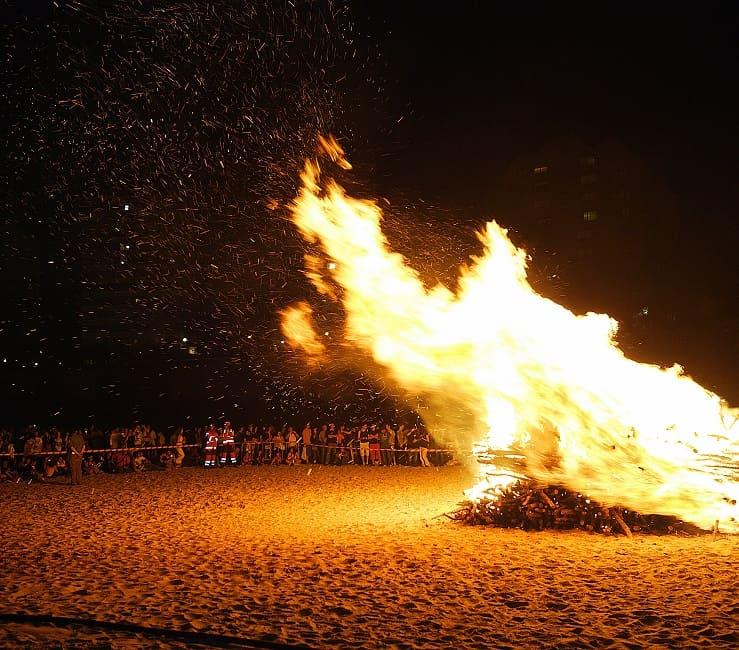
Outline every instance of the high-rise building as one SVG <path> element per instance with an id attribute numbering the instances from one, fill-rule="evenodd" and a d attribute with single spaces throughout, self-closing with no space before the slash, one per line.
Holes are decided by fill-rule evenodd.
<path id="1" fill-rule="evenodd" d="M 523 244 L 535 255 L 534 269 L 543 265 L 566 286 L 566 292 L 572 307 L 586 309 L 611 309 L 626 314 L 647 307 L 660 289 L 665 264 L 669 264 L 675 229 L 676 210 L 674 202 L 636 156 L 615 141 L 593 146 L 574 140 L 552 141 L 535 152 L 519 157 L 509 166 L 496 193 L 495 211 L 503 222 L 516 228 Z"/>

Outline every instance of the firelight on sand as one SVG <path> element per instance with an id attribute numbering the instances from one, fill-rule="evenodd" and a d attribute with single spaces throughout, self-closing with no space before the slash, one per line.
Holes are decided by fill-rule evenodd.
<path id="1" fill-rule="evenodd" d="M 520 455 L 523 474 L 547 484 L 562 484 L 584 493 L 607 506 L 618 505 L 643 512 L 673 515 L 709 529 L 717 519 L 723 530 L 739 532 L 739 482 L 736 469 L 739 458 L 739 411 L 688 377 L 679 366 L 664 368 L 627 359 L 615 341 L 618 322 L 604 314 L 578 315 L 533 291 L 526 278 L 527 256 L 496 222 L 489 222 L 479 236 L 484 252 L 461 270 L 456 293 L 441 285 L 428 289 L 400 254 L 391 251 L 381 228 L 382 212 L 375 202 L 350 197 L 334 180 L 322 180 L 318 160 L 307 160 L 301 177 L 303 186 L 291 207 L 293 219 L 306 241 L 319 244 L 327 259 L 317 265 L 315 256 L 307 258 L 308 276 L 323 295 L 340 298 L 346 314 L 344 343 L 369 351 L 397 384 L 413 395 L 423 395 L 431 406 L 426 424 L 434 431 L 459 431 L 463 420 L 468 434 L 457 441 L 481 454 Z M 328 353 L 312 328 L 310 307 L 304 303 L 283 312 L 283 331 L 290 342 L 315 359 Z M 485 488 L 516 479 L 483 463 L 480 484 L 469 492 L 478 497 Z M 351 168 L 337 142 L 332 137 L 319 139 L 319 151 L 344 170 Z"/>

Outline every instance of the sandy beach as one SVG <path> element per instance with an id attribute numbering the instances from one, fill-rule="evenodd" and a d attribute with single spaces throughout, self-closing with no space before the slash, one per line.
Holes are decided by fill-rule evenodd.
<path id="1" fill-rule="evenodd" d="M 81 487 L 58 484 L 0 484 L 0 501 L 3 515 L 0 613 L 42 614 L 210 633 L 313 647 L 400 648 L 443 647 L 465 648 L 660 647 L 735 647 L 739 642 L 739 538 L 726 536 L 612 538 L 578 532 L 529 532 L 466 527 L 437 516 L 453 508 L 472 481 L 466 468 L 298 467 L 251 467 L 86 477 Z M 193 647 L 192 643 L 80 626 L 59 626 L 0 622 L 1 647 Z"/>

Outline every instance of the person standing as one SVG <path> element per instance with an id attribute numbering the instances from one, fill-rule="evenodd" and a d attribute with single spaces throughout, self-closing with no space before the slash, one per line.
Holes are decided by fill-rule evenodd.
<path id="1" fill-rule="evenodd" d="M 336 427 L 334 423 L 330 423 L 328 428 L 326 444 L 327 444 L 325 463 L 327 465 L 333 465 L 336 463 L 337 445 L 338 444 Z"/>
<path id="2" fill-rule="evenodd" d="M 270 425 L 264 429 L 262 438 L 263 442 L 263 462 L 267 464 L 271 464 L 274 452 L 274 444 L 275 432 L 274 427 Z"/>
<path id="3" fill-rule="evenodd" d="M 41 455 L 44 449 L 43 438 L 40 433 L 38 429 L 34 427 L 33 433 L 32 444 L 32 453 L 35 455 Z"/>
<path id="4" fill-rule="evenodd" d="M 205 436 L 205 454 L 204 467 L 216 467 L 216 461 L 218 442 L 218 432 L 214 424 L 211 423 L 209 426 Z"/>
<path id="5" fill-rule="evenodd" d="M 344 428 L 344 447 L 346 448 L 346 452 L 345 461 L 347 465 L 354 465 L 354 429 L 350 428 Z"/>
<path id="6" fill-rule="evenodd" d="M 401 424 L 398 428 L 395 438 L 397 451 L 396 456 L 399 465 L 408 465 L 408 454 L 406 450 L 408 447 L 408 434 L 405 429 L 405 425 Z"/>
<path id="7" fill-rule="evenodd" d="M 39 474 L 42 474 L 43 470 L 44 459 L 42 453 L 44 450 L 43 438 L 37 427 L 34 425 L 32 429 L 33 433 L 31 449 L 31 453 L 33 454 L 33 463 L 34 467 Z"/>
<path id="8" fill-rule="evenodd" d="M 254 459 L 254 447 L 255 433 L 254 426 L 250 424 L 245 430 L 243 439 L 242 454 L 242 465 L 248 465 L 252 463 Z"/>
<path id="9" fill-rule="evenodd" d="M 182 467 L 182 463 L 185 455 L 183 447 L 185 441 L 183 429 L 180 427 L 178 429 L 174 440 L 176 449 L 175 450 L 174 467 L 178 469 Z"/>
<path id="10" fill-rule="evenodd" d="M 420 458 L 418 450 L 418 433 L 416 427 L 411 427 L 408 433 L 407 439 L 408 459 L 408 465 L 413 466 L 420 465 Z"/>
<path id="11" fill-rule="evenodd" d="M 327 452 L 328 428 L 326 424 L 323 424 L 318 434 L 318 462 L 321 464 L 325 464 Z"/>
<path id="12" fill-rule="evenodd" d="M 235 433 L 230 421 L 226 421 L 222 431 L 221 442 L 222 446 L 221 455 L 221 466 L 235 465 L 237 461 L 235 449 Z"/>
<path id="13" fill-rule="evenodd" d="M 267 431 L 266 427 L 262 426 L 258 428 L 258 429 L 255 435 L 256 442 L 255 449 L 255 456 L 253 461 L 255 465 L 260 465 L 264 464 L 265 458 L 265 452 L 267 435 Z"/>
<path id="14" fill-rule="evenodd" d="M 69 439 L 68 448 L 68 463 L 70 470 L 70 483 L 74 485 L 80 485 L 82 474 L 82 462 L 85 449 L 85 441 L 80 431 L 76 430 Z"/>
<path id="15" fill-rule="evenodd" d="M 368 428 L 368 424 L 362 424 L 358 432 L 359 440 L 361 464 L 364 466 L 369 464 L 370 456 L 370 441 Z"/>
<path id="16" fill-rule="evenodd" d="M 340 466 L 344 464 L 346 456 L 345 455 L 345 449 L 344 445 L 345 437 L 345 432 L 342 424 L 337 430 L 336 435 L 337 445 L 336 464 Z"/>
<path id="17" fill-rule="evenodd" d="M 395 432 L 389 423 L 384 428 L 381 437 L 381 441 L 383 464 L 386 466 L 395 465 Z"/>
<path id="18" fill-rule="evenodd" d="M 301 458 L 305 463 L 309 464 L 313 463 L 313 450 L 311 442 L 312 438 L 312 429 L 310 423 L 307 423 L 302 432 L 303 449 Z"/>
<path id="19" fill-rule="evenodd" d="M 285 459 L 285 438 L 282 429 L 278 429 L 272 441 L 273 452 L 272 465 L 281 465 Z"/>
<path id="20" fill-rule="evenodd" d="M 287 464 L 292 466 L 297 462 L 299 465 L 298 446 L 298 437 L 296 432 L 293 427 L 289 426 L 286 437 L 287 451 Z"/>
<path id="21" fill-rule="evenodd" d="M 370 459 L 370 464 L 375 465 L 382 465 L 381 452 L 381 446 L 380 435 L 376 424 L 372 424 L 369 431 Z"/>

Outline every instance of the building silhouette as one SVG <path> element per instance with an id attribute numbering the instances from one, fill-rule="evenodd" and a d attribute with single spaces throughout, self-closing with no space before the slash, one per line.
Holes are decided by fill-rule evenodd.
<path id="1" fill-rule="evenodd" d="M 616 312 L 621 318 L 650 308 L 664 291 L 677 229 L 677 213 L 675 202 L 635 155 L 618 143 L 610 141 L 594 146 L 575 140 L 564 139 L 551 142 L 531 153 L 518 157 L 507 169 L 496 192 L 494 213 L 517 231 L 514 235 L 533 255 L 532 274 L 545 267 L 550 281 L 564 287 L 569 305 L 578 310 L 602 310 Z"/>

